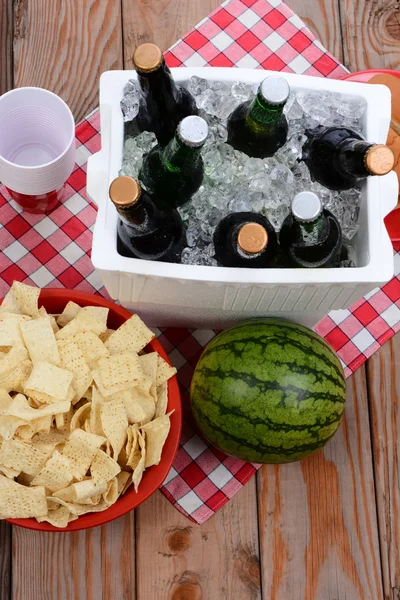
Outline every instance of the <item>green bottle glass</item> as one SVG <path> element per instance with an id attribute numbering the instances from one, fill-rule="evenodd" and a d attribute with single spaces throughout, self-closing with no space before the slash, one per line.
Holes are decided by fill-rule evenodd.
<path id="1" fill-rule="evenodd" d="M 305 268 L 316 268 L 334 266 L 339 262 L 342 248 L 342 235 L 340 226 L 335 216 L 328 210 L 324 209 L 318 196 L 310 191 L 305 191 L 296 195 L 292 201 L 291 212 L 283 223 L 279 236 L 280 247 L 289 266 Z"/>
<path id="2" fill-rule="evenodd" d="M 208 126 L 205 120 L 197 116 L 188 116 L 179 123 L 175 136 L 164 149 L 158 145 L 150 151 L 145 158 L 139 174 L 139 178 L 143 185 L 152 194 L 155 204 L 164 210 L 181 206 L 188 201 L 199 188 L 202 182 L 204 173 L 204 167 L 201 155 L 201 150 L 208 136 Z"/>
<path id="3" fill-rule="evenodd" d="M 263 158 L 273 156 L 278 149 L 286 143 L 288 129 L 288 124 L 283 110 L 290 93 L 290 86 L 284 78 L 277 76 L 270 76 L 263 80 L 259 87 L 255 99 L 243 103 L 234 110 L 228 119 L 228 143 L 236 149 L 245 153 L 250 157 Z"/>

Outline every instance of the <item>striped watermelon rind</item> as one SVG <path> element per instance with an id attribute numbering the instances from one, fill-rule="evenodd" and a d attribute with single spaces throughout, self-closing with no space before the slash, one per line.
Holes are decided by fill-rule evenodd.
<path id="1" fill-rule="evenodd" d="M 338 429 L 345 408 L 346 390 L 343 369 L 337 356 L 325 341 L 311 330 L 289 321 L 262 318 L 243 322 L 221 333 L 212 340 L 203 353 L 195 370 L 191 386 L 191 403 L 193 415 L 203 435 L 214 445 L 226 453 L 252 462 L 281 463 L 299 460 L 322 448 Z"/>

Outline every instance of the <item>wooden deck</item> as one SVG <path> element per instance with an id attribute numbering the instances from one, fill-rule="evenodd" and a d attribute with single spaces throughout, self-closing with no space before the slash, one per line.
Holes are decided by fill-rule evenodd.
<path id="1" fill-rule="evenodd" d="M 158 492 L 133 513 L 105 527 L 74 534 L 41 534 L 0 524 L 0 600 L 232 600 L 400 600 L 400 335 L 377 352 L 348 382 L 348 402 L 345 420 L 333 441 L 318 455 L 302 462 L 282 467 L 265 466 L 239 494 L 202 527 L 192 525 Z M 165 49 L 219 4 L 219 0 L 2 0 L 0 4 L 0 94 L 13 86 L 38 85 L 54 90 L 68 102 L 78 120 L 97 105 L 98 79 L 102 70 L 129 67 L 132 50 L 138 42 L 156 41 Z M 400 68 L 400 4 L 395 0 L 291 0 L 287 3 L 303 18 L 324 44 L 351 70 L 377 67 Z"/>

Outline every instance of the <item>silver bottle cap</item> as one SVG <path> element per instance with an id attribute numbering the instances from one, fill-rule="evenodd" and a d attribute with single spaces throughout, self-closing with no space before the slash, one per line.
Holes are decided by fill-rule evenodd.
<path id="1" fill-rule="evenodd" d="M 273 75 L 266 78 L 262 81 L 259 87 L 259 91 L 261 95 L 265 102 L 272 105 L 281 105 L 285 104 L 288 98 L 290 93 L 290 89 L 289 85 L 286 80 L 282 77 Z"/>
<path id="2" fill-rule="evenodd" d="M 192 147 L 202 147 L 208 136 L 208 126 L 205 120 L 198 116 L 193 115 L 185 118 L 178 124 L 177 132 L 179 139 L 186 145 Z"/>
<path id="3" fill-rule="evenodd" d="M 291 206 L 292 214 L 297 221 L 304 222 L 311 222 L 316 220 L 322 212 L 323 208 L 319 197 L 314 193 L 310 191 L 299 192 L 293 199 Z"/>

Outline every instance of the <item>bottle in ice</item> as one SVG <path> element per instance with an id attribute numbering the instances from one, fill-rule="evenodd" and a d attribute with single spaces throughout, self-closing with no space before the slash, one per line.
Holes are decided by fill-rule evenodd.
<path id="1" fill-rule="evenodd" d="M 188 116 L 179 123 L 175 136 L 164 149 L 158 145 L 150 151 L 144 159 L 139 175 L 140 180 L 144 186 L 152 195 L 157 206 L 164 209 L 179 207 L 186 203 L 199 188 L 202 182 L 204 173 L 204 167 L 201 155 L 201 150 L 208 136 L 208 126 L 205 120 L 197 116 Z"/>
<path id="2" fill-rule="evenodd" d="M 240 212 L 230 214 L 221 220 L 217 226 L 214 233 L 215 258 L 221 266 L 232 267 L 263 268 L 269 267 L 275 258 L 277 250 L 277 237 L 273 227 L 267 218 L 260 214 L 249 212 Z"/>
<path id="3" fill-rule="evenodd" d="M 329 127 L 320 126 L 306 133 L 309 141 L 305 143 L 303 158 L 309 168 L 312 178 L 328 188 L 335 190 L 344 190 L 353 187 L 361 180 L 371 175 L 384 175 L 392 170 L 395 160 L 392 150 L 387 146 L 380 144 L 375 144 L 365 141 L 357 132 L 345 127 Z"/>
<path id="4" fill-rule="evenodd" d="M 179 262 L 182 249 L 186 245 L 185 232 L 182 221 L 176 210 L 165 212 L 158 210 L 149 195 L 143 190 L 135 179 L 127 176 L 120 176 L 111 183 L 109 191 L 110 198 L 117 210 L 119 217 L 117 229 L 117 248 L 120 255 L 130 257 L 168 262 Z"/>
<path id="5" fill-rule="evenodd" d="M 137 72 L 138 81 L 141 91 L 141 96 L 138 115 L 131 125 L 137 132 L 148 131 L 154 132 L 160 145 L 165 145 L 173 138 L 178 123 L 187 116 L 199 114 L 194 99 L 188 90 L 176 84 L 159 48 L 155 44 L 146 43 L 137 47 L 133 55 L 133 63 Z"/>
<path id="6" fill-rule="evenodd" d="M 296 195 L 292 201 L 291 212 L 284 221 L 279 236 L 280 248 L 290 266 L 305 268 L 314 268 L 334 266 L 340 259 L 342 248 L 342 235 L 340 226 L 336 218 L 330 211 L 323 209 L 320 199 L 314 192 L 305 191 Z"/>
<path id="7" fill-rule="evenodd" d="M 283 110 L 290 93 L 290 89 L 286 80 L 279 76 L 270 76 L 263 80 L 254 99 L 243 103 L 236 108 L 228 118 L 228 143 L 236 149 L 245 153 L 251 157 L 263 158 L 272 156 L 287 140 L 288 124 Z"/>

